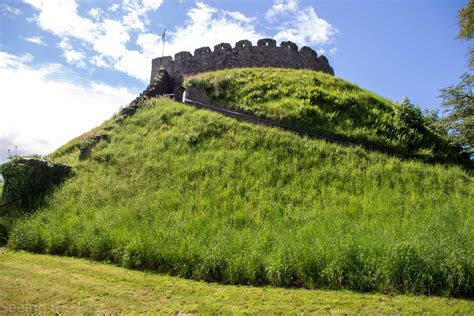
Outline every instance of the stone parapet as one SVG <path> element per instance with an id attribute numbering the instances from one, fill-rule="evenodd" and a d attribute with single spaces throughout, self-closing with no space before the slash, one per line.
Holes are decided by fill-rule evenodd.
<path id="1" fill-rule="evenodd" d="M 233 48 L 230 44 L 226 43 L 215 45 L 213 51 L 208 47 L 197 48 L 192 55 L 190 52 L 180 52 L 174 55 L 174 59 L 169 56 L 153 59 L 152 64 L 151 80 L 156 77 L 161 69 L 166 69 L 172 78 L 179 80 L 184 76 L 209 71 L 232 68 L 259 67 L 292 68 L 290 69 L 310 69 L 323 72 L 334 75 L 333 69 L 325 56 L 318 56 L 314 50 L 306 46 L 299 49 L 296 44 L 288 41 L 282 42 L 279 47 L 274 39 L 261 39 L 257 42 L 257 46 L 253 46 L 251 42 L 247 40 L 238 41 Z"/>

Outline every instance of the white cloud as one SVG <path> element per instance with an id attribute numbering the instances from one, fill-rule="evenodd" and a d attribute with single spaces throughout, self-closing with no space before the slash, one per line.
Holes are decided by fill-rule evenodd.
<path id="1" fill-rule="evenodd" d="M 60 37 L 66 36 L 73 37 L 90 42 L 92 42 L 97 31 L 97 26 L 90 19 L 81 17 L 77 13 L 77 5 L 75 1 L 67 0 L 58 0 L 54 1 L 50 0 L 25 0 L 25 2 L 31 5 L 40 11 L 37 20 L 38 25 L 44 30 L 49 31 Z"/>
<path id="2" fill-rule="evenodd" d="M 129 7 L 129 11 L 127 15 L 123 17 L 122 21 L 123 25 L 130 29 L 140 30 L 144 30 L 145 28 L 145 24 L 143 21 L 147 22 L 147 20 L 143 19 L 141 16 L 139 11 Z"/>
<path id="3" fill-rule="evenodd" d="M 76 64 L 80 66 L 85 66 L 83 59 L 85 58 L 85 54 L 82 52 L 80 51 L 70 50 L 64 52 L 64 55 L 68 63 L 72 64 Z"/>
<path id="4" fill-rule="evenodd" d="M 113 5 L 108 8 L 108 10 L 112 12 L 116 12 L 120 7 L 121 6 L 117 3 L 114 3 Z"/>
<path id="5" fill-rule="evenodd" d="M 271 21 L 286 19 L 287 20 L 276 27 L 278 31 L 274 36 L 275 39 L 280 41 L 289 40 L 295 42 L 300 45 L 314 46 L 328 44 L 333 38 L 337 31 L 335 27 L 327 21 L 318 16 L 314 8 L 310 6 L 301 8 L 299 0 L 275 0 L 273 5 L 266 15 L 267 19 Z"/>
<path id="6" fill-rule="evenodd" d="M 143 7 L 147 9 L 148 10 L 157 10 L 162 5 L 163 1 L 164 0 L 142 0 Z"/>
<path id="7" fill-rule="evenodd" d="M 78 14 L 78 6 L 75 0 L 24 0 L 39 11 L 36 21 L 41 28 L 62 38 L 59 47 L 63 49 L 63 54 L 67 62 L 80 67 L 86 67 L 86 61 L 94 66 L 107 67 L 112 67 L 116 70 L 124 72 L 129 75 L 145 82 L 149 80 L 151 58 L 156 57 L 150 55 L 153 51 L 149 43 L 142 39 L 140 43 L 145 51 L 128 50 L 126 46 L 130 39 L 130 30 L 137 29 L 145 35 L 146 13 L 157 9 L 162 5 L 162 0 L 124 0 L 121 6 L 113 6 L 109 9 L 114 10 L 123 9 L 125 15 L 117 20 L 105 18 L 103 12 L 99 9 L 93 8 L 87 13 L 94 18 L 95 22 Z M 73 46 L 79 46 L 95 51 L 96 55 L 92 58 L 87 59 L 86 52 Z M 126 61 L 135 62 L 138 64 L 125 65 Z M 73 45 L 71 39 L 76 39 Z M 146 62 L 147 66 L 143 67 Z"/>
<path id="8" fill-rule="evenodd" d="M 210 46 L 212 50 L 214 45 L 223 42 L 231 43 L 231 45 L 240 40 L 247 39 L 256 43 L 257 40 L 265 36 L 256 31 L 255 27 L 251 22 L 254 18 L 248 17 L 239 12 L 230 12 L 223 10 L 219 10 L 199 1 L 187 14 L 189 18 L 183 27 L 177 28 L 176 32 L 172 33 L 172 40 L 166 46 L 166 55 L 171 55 L 180 51 L 194 51 L 194 49 L 204 46 Z"/>
<path id="9" fill-rule="evenodd" d="M 122 6 L 127 13 L 123 18 L 122 22 L 127 28 L 132 29 L 143 31 L 145 30 L 145 25 L 148 25 L 149 23 L 147 16 L 148 11 L 153 11 L 158 9 L 162 5 L 163 0 L 123 0 Z"/>
<path id="10" fill-rule="evenodd" d="M 67 50 L 72 49 L 72 45 L 70 43 L 70 39 L 66 37 L 61 40 L 61 41 L 58 45 L 58 47 L 62 48 L 63 50 Z"/>
<path id="11" fill-rule="evenodd" d="M 234 19 L 238 21 L 245 22 L 251 22 L 255 20 L 256 19 L 252 17 L 248 17 L 239 12 L 235 11 L 226 11 L 227 14 Z"/>
<path id="12" fill-rule="evenodd" d="M 51 78 L 66 75 L 61 65 L 51 64 L 31 68 L 28 64 L 32 59 L 31 55 L 19 56 L 12 55 L 5 52 L 0 52 L 0 83 L 2 90 L 0 97 L 0 104 L 5 105 L 0 116 L 0 160 L 5 158 L 8 149 L 18 146 L 20 153 L 25 154 L 37 153 L 42 154 L 48 153 L 72 138 L 81 134 L 91 129 L 110 117 L 121 106 L 131 101 L 136 94 L 124 88 L 120 88 L 98 83 L 82 84 Z"/>
<path id="13" fill-rule="evenodd" d="M 136 44 L 142 48 L 143 54 L 145 58 L 150 59 L 154 58 L 160 55 L 161 53 L 161 49 L 162 43 L 161 36 L 151 33 L 144 33 L 139 35 L 137 39 Z"/>
<path id="14" fill-rule="evenodd" d="M 297 11 L 299 8 L 299 0 L 275 0 L 274 3 L 271 8 L 267 11 L 266 16 L 267 20 L 273 20 L 279 15 Z"/>
<path id="15" fill-rule="evenodd" d="M 13 7 L 3 3 L 4 4 L 0 4 L 0 14 L 3 15 L 12 15 L 17 16 L 23 13 L 20 9 Z"/>
<path id="16" fill-rule="evenodd" d="M 149 81 L 151 68 L 151 63 L 150 59 L 145 58 L 139 51 L 132 50 L 128 50 L 115 65 L 116 69 L 127 73 L 132 76 L 136 78 L 142 78 L 145 80 Z M 144 74 L 147 76 L 144 79 Z"/>
<path id="17" fill-rule="evenodd" d="M 102 10 L 99 8 L 91 8 L 88 13 L 88 15 L 95 19 L 96 20 L 98 20 L 103 14 Z"/>
<path id="18" fill-rule="evenodd" d="M 69 63 L 76 66 L 84 68 L 86 65 L 84 60 L 86 56 L 84 52 L 77 50 L 74 49 L 70 42 L 70 39 L 66 37 L 57 45 L 62 49 L 63 49 L 63 55 L 68 63 Z"/>
<path id="19" fill-rule="evenodd" d="M 125 54 L 126 50 L 127 52 L 126 43 L 131 39 L 128 33 L 120 22 L 114 20 L 106 19 L 100 24 L 101 31 L 92 42 L 93 49 L 102 55 L 110 57 L 114 59 L 118 59 Z"/>
<path id="20" fill-rule="evenodd" d="M 106 61 L 104 57 L 99 55 L 98 55 L 91 57 L 91 63 L 96 66 L 99 67 L 109 67 L 109 65 Z"/>
<path id="21" fill-rule="evenodd" d="M 79 15 L 76 0 L 24 0 L 39 10 L 36 20 L 41 28 L 69 41 L 69 46 L 61 47 L 66 61 L 78 67 L 92 66 L 111 68 L 125 73 L 144 82 L 149 80 L 151 59 L 160 56 L 162 44 L 159 34 L 153 34 L 148 30 L 149 14 L 161 7 L 163 0 L 124 0 L 119 4 L 113 5 L 106 10 L 115 12 L 113 19 L 99 9 L 92 8 L 87 13 L 94 18 Z M 165 55 L 173 55 L 180 51 L 190 51 L 203 46 L 211 47 L 223 41 L 232 44 L 243 39 L 248 39 L 255 44 L 258 39 L 269 36 L 258 31 L 255 26 L 256 17 L 247 16 L 240 12 L 218 9 L 203 2 L 197 2 L 187 13 L 188 19 L 180 26 L 173 30 L 168 31 L 169 36 L 165 46 Z M 330 43 L 337 31 L 330 23 L 319 17 L 312 6 L 301 7 L 299 0 L 276 0 L 265 16 L 271 21 L 275 39 L 281 41 L 291 40 L 299 45 L 318 46 L 326 46 Z M 129 47 L 133 42 L 138 46 Z"/>
<path id="22" fill-rule="evenodd" d="M 29 37 L 23 38 L 27 41 L 38 45 L 44 46 L 48 46 L 47 45 L 41 37 L 37 36 L 31 36 L 33 37 Z"/>
<path id="23" fill-rule="evenodd" d="M 162 0 L 124 0 L 120 7 L 125 12 L 121 21 L 109 19 L 105 19 L 95 11 L 90 10 L 89 15 L 100 16 L 100 21 L 94 23 L 86 17 L 79 16 L 77 12 L 77 5 L 74 1 L 58 0 L 59 7 L 49 4 L 55 2 L 51 0 L 26 0 L 40 11 L 37 21 L 40 27 L 63 38 L 59 45 L 63 50 L 66 61 L 82 68 L 86 60 L 94 66 L 113 68 L 145 82 L 149 80 L 151 59 L 161 55 L 162 42 L 160 36 L 146 31 L 146 13 L 157 9 L 162 5 Z M 188 13 L 189 18 L 182 27 L 178 28 L 174 33 L 170 32 L 172 39 L 166 46 L 166 53 L 171 55 L 182 50 L 193 50 L 204 45 L 212 46 L 223 41 L 233 43 L 242 39 L 247 39 L 255 41 L 263 36 L 257 32 L 252 24 L 254 18 L 248 17 L 241 13 L 219 10 L 199 1 Z M 73 48 L 71 39 L 87 44 L 96 54 L 91 58 L 87 59 L 83 50 Z M 138 30 L 135 42 L 140 49 L 128 49 L 127 45 L 131 39 L 132 30 Z M 73 29 L 70 21 L 77 23 L 84 23 L 84 27 L 80 30 Z M 50 18 L 60 13 L 63 17 L 54 22 L 45 21 L 46 17 Z"/>

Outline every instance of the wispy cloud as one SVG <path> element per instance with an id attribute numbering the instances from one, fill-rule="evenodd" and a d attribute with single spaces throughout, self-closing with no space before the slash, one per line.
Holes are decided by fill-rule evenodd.
<path id="1" fill-rule="evenodd" d="M 4 15 L 4 16 L 8 15 L 17 16 L 22 14 L 23 12 L 19 9 L 8 5 L 4 3 L 0 4 L 0 15 Z"/>
<path id="2" fill-rule="evenodd" d="M 74 48 L 70 42 L 70 39 L 66 37 L 57 45 L 63 50 L 63 55 L 68 63 L 82 68 L 86 67 L 85 61 L 84 61 L 86 56 L 85 53 L 79 50 L 74 49 Z"/>
<path id="3" fill-rule="evenodd" d="M 271 8 L 267 11 L 266 16 L 267 20 L 274 20 L 277 16 L 290 12 L 294 12 L 298 10 L 299 8 L 299 0 L 275 0 Z"/>
<path id="4" fill-rule="evenodd" d="M 172 33 L 172 38 L 168 44 L 167 53 L 172 54 L 181 51 L 191 51 L 202 46 L 208 46 L 212 47 L 221 42 L 227 42 L 233 44 L 239 40 L 246 39 L 256 42 L 260 38 L 265 37 L 265 35 L 257 31 L 253 22 L 256 18 L 252 17 L 248 17 L 239 12 L 230 12 L 212 7 L 202 2 L 199 2 L 187 13 L 188 19 L 183 26 L 178 27 L 176 31 Z"/>
<path id="5" fill-rule="evenodd" d="M 301 45 L 316 46 L 330 43 L 338 31 L 332 24 L 318 16 L 314 7 L 310 6 L 301 6 L 299 0 L 275 0 L 274 5 L 266 12 L 266 18 L 270 21 L 276 21 L 281 22 L 276 26 L 277 32 L 273 37 L 278 40 L 291 40 Z"/>
<path id="6" fill-rule="evenodd" d="M 127 28 L 132 29 L 136 29 L 141 31 L 145 31 L 145 26 L 149 24 L 147 13 L 150 11 L 154 11 L 158 9 L 162 4 L 164 0 L 123 0 L 122 5 L 123 10 L 128 13 L 123 17 L 122 22 Z"/>
<path id="7" fill-rule="evenodd" d="M 23 38 L 27 41 L 38 45 L 44 46 L 48 46 L 47 45 L 41 37 L 37 36 L 31 36 L 33 37 L 29 37 Z"/>

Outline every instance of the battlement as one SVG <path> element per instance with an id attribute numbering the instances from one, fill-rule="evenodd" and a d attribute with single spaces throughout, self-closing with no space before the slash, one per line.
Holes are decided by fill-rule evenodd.
<path id="1" fill-rule="evenodd" d="M 316 52 L 309 47 L 305 46 L 299 49 L 295 43 L 288 41 L 282 42 L 278 47 L 275 40 L 267 38 L 258 40 L 257 46 L 253 46 L 251 42 L 247 40 L 238 41 L 233 48 L 230 44 L 226 43 L 215 45 L 213 51 L 208 47 L 199 48 L 194 51 L 194 55 L 186 51 L 175 54 L 174 59 L 170 56 L 152 59 L 152 67 L 151 80 L 155 77 L 161 69 L 167 70 L 171 77 L 179 79 L 186 75 L 221 69 L 251 67 L 269 67 L 299 69 L 310 69 L 324 72 L 333 75 L 335 74 L 326 57 L 322 55 L 318 56 Z"/>

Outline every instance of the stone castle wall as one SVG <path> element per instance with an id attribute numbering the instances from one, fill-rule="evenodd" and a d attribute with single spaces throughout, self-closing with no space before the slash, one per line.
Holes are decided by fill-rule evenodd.
<path id="1" fill-rule="evenodd" d="M 272 39 L 262 39 L 258 41 L 257 46 L 253 46 L 249 40 L 238 41 L 233 49 L 229 43 L 224 43 L 216 45 L 213 52 L 209 47 L 203 47 L 195 50 L 193 55 L 189 52 L 182 52 L 175 54 L 174 60 L 170 56 L 153 59 L 152 66 L 151 81 L 159 73 L 160 69 L 165 69 L 169 72 L 170 76 L 179 80 L 186 75 L 215 70 L 231 68 L 254 67 L 268 67 L 302 69 L 310 69 L 324 72 L 333 75 L 335 74 L 326 57 L 322 55 L 318 56 L 314 50 L 305 46 L 298 50 L 298 46 L 291 42 L 282 42 L 278 48 L 276 41 Z"/>

